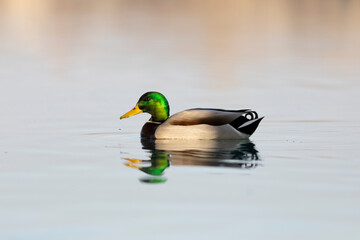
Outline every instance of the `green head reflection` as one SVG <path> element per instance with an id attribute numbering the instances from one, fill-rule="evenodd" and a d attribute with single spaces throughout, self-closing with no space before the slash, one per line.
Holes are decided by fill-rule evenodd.
<path id="1" fill-rule="evenodd" d="M 168 155 L 165 151 L 159 150 L 153 150 L 151 157 L 150 163 L 151 165 L 147 167 L 144 167 L 138 168 L 142 171 L 150 175 L 155 176 L 161 176 L 163 173 L 165 169 L 169 167 L 169 153 Z"/>
<path id="2" fill-rule="evenodd" d="M 152 152 L 151 159 L 149 160 L 143 160 L 127 158 L 124 159 L 128 161 L 128 163 L 124 164 L 129 167 L 135 168 L 140 170 L 143 172 L 153 176 L 161 176 L 163 173 L 165 169 L 169 167 L 169 153 L 168 155 L 165 151 L 159 150 L 153 150 Z"/>

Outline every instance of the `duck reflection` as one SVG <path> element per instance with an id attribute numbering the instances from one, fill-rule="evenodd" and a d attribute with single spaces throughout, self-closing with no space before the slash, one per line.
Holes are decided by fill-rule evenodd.
<path id="1" fill-rule="evenodd" d="M 228 167 L 249 169 L 257 167 L 259 164 L 260 158 L 254 144 L 249 140 L 195 140 L 162 140 L 142 139 L 141 141 L 143 148 L 151 153 L 151 158 L 148 160 L 142 160 L 129 158 L 125 158 L 127 161 L 126 166 L 138 169 L 149 175 L 140 179 L 140 181 L 148 183 L 161 183 L 166 181 L 166 178 L 162 176 L 166 168 L 167 168 L 171 165 L 194 166 L 207 166 Z"/>

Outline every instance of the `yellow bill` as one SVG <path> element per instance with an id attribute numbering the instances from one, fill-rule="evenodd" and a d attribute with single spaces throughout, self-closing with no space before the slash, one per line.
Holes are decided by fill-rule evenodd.
<path id="1" fill-rule="evenodd" d="M 136 106 L 131 110 L 119 118 L 121 119 L 130 117 L 143 112 L 141 109 L 140 110 L 137 103 Z"/>
<path id="2" fill-rule="evenodd" d="M 142 163 L 142 160 L 129 158 L 123 158 L 126 160 L 132 163 L 137 163 L 135 164 Z"/>
<path id="3" fill-rule="evenodd" d="M 140 169 L 140 167 L 130 163 L 125 163 L 125 166 L 133 168 Z"/>

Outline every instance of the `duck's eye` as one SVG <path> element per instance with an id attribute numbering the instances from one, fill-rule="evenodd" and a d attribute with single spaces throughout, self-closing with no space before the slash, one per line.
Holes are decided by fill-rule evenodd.
<path id="1" fill-rule="evenodd" d="M 147 97 L 143 100 L 148 101 L 152 100 L 151 99 L 151 97 Z"/>

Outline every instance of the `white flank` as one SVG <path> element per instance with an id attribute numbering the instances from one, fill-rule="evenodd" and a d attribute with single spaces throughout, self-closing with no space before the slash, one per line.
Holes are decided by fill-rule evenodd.
<path id="1" fill-rule="evenodd" d="M 248 138 L 249 135 L 241 133 L 228 124 L 219 126 L 215 126 L 204 124 L 193 125 L 189 126 L 173 125 L 165 123 L 158 127 L 155 133 L 155 138 L 160 139 L 241 139 Z"/>

